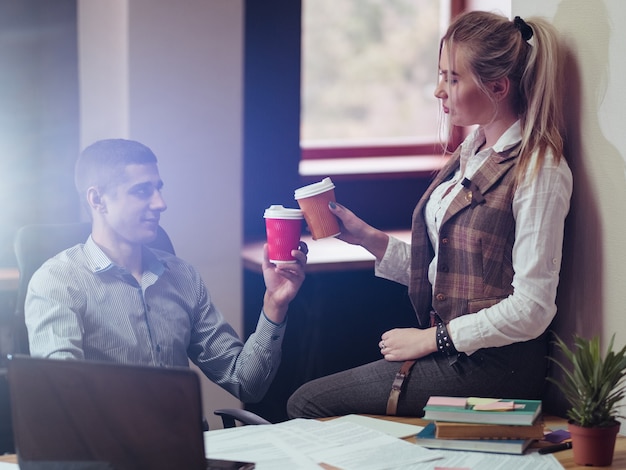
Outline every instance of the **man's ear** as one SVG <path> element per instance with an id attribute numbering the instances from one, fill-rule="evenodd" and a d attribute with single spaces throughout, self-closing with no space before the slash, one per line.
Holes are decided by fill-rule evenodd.
<path id="1" fill-rule="evenodd" d="M 106 212 L 106 205 L 101 195 L 99 190 L 95 187 L 90 187 L 87 191 L 87 201 L 90 207 L 93 211 L 102 212 Z"/>

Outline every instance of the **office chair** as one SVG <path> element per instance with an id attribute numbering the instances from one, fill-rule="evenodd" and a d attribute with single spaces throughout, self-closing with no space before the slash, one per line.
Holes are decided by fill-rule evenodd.
<path id="1" fill-rule="evenodd" d="M 21 354 L 29 354 L 28 338 L 24 315 L 25 300 L 29 281 L 36 270 L 48 259 L 60 252 L 77 244 L 85 242 L 91 232 L 91 223 L 53 224 L 35 224 L 22 227 L 17 231 L 14 242 L 14 249 L 20 276 L 17 295 L 13 326 L 13 352 Z M 266 420 L 246 410 L 234 409 L 215 410 L 215 414 L 221 416 L 224 427 L 234 427 L 237 421 L 243 424 L 269 424 Z M 147 246 L 174 254 L 176 253 L 170 238 L 163 228 L 159 226 L 156 239 Z"/>
<path id="2" fill-rule="evenodd" d="M 219 409 L 214 411 L 214 414 L 221 417 L 224 428 L 231 428 L 236 426 L 236 422 L 239 422 L 245 425 L 258 425 L 271 424 L 270 422 L 250 411 L 243 409 Z"/>

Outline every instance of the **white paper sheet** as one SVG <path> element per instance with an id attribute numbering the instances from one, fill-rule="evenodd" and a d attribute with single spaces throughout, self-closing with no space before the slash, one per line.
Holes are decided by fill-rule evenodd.
<path id="1" fill-rule="evenodd" d="M 309 469 L 319 470 L 319 463 L 325 463 L 347 470 L 370 470 L 397 469 L 408 464 L 439 458 L 441 453 L 411 444 L 381 432 L 345 421 L 322 421 L 298 419 L 273 425 L 248 426 L 205 433 L 205 448 L 207 457 L 256 462 L 256 470 Z"/>
<path id="2" fill-rule="evenodd" d="M 413 436 L 422 430 L 424 426 L 420 426 L 396 422 L 394 421 L 353 414 L 348 415 L 336 418 L 332 421 L 339 422 L 347 421 L 351 423 L 360 425 L 386 433 L 397 438 L 403 438 Z"/>
<path id="3" fill-rule="evenodd" d="M 397 470 L 435 470 L 439 468 L 443 469 L 500 470 L 562 470 L 563 468 L 554 455 L 542 455 L 535 452 L 530 452 L 524 455 L 514 455 L 459 451 L 440 450 L 443 459 L 432 462 L 420 463 L 406 466 Z"/>

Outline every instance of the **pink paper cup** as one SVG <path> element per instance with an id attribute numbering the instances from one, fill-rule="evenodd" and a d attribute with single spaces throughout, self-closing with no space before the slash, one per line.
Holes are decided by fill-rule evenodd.
<path id="1" fill-rule="evenodd" d="M 329 202 L 335 201 L 334 185 L 330 178 L 324 178 L 322 181 L 296 189 L 294 195 L 302 211 L 308 227 L 312 235 L 313 240 L 337 236 L 341 233 L 337 218 L 330 210 L 328 206 Z"/>
<path id="2" fill-rule="evenodd" d="M 289 263 L 297 262 L 291 254 L 291 250 L 297 250 L 299 245 L 302 227 L 303 212 L 298 209 L 285 208 L 281 205 L 273 205 L 266 209 L 264 214 L 266 229 L 268 247 L 269 261 L 274 264 Z"/>

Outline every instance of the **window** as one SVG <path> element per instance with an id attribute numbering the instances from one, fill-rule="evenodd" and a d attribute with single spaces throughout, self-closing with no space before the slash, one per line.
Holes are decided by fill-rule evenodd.
<path id="1" fill-rule="evenodd" d="M 439 138 L 438 103 L 433 94 L 437 80 L 438 43 L 450 16 L 450 2 L 435 0 L 303 0 L 303 25 L 301 138 L 302 158 L 300 169 L 301 175 L 399 172 L 421 170 L 431 171 L 440 164 L 442 151 Z M 330 158 L 334 170 L 328 171 Z M 424 157 L 408 159 L 417 155 Z"/>

